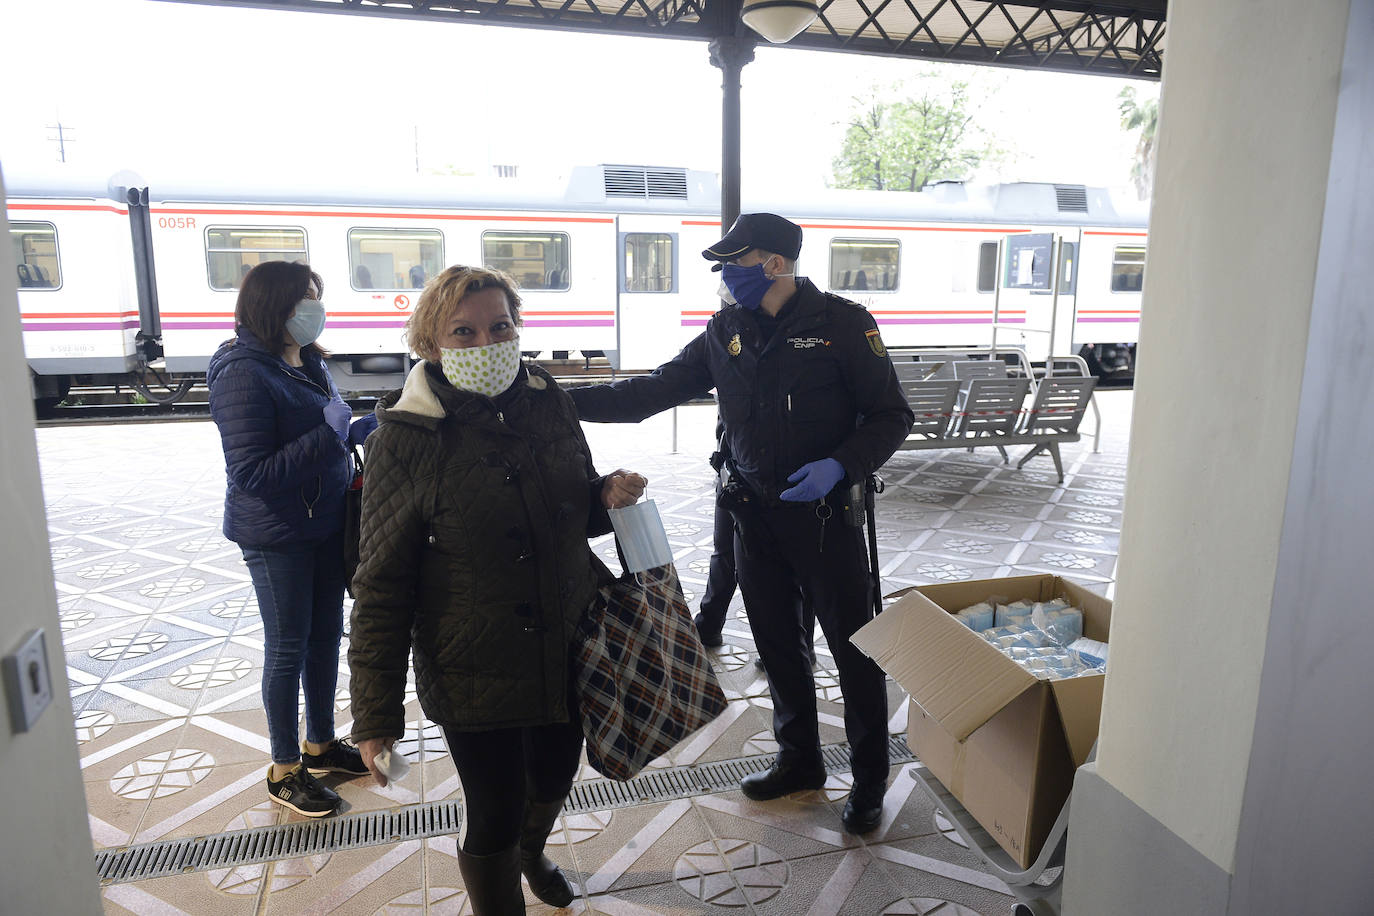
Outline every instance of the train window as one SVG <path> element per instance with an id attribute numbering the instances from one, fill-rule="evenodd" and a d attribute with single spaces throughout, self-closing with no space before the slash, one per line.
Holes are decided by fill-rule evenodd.
<path id="1" fill-rule="evenodd" d="M 1127 245 L 1114 247 L 1111 280 L 1111 290 L 1137 292 L 1142 290 L 1145 255 L 1146 250 L 1144 246 L 1136 245 Z"/>
<path id="2" fill-rule="evenodd" d="M 894 239 L 833 239 L 830 246 L 830 289 L 856 291 L 890 291 L 897 289 L 900 243 Z"/>
<path id="3" fill-rule="evenodd" d="M 442 234 L 437 230 L 409 229 L 370 229 L 354 228 L 348 232 L 350 281 L 353 288 L 359 290 L 387 290 L 418 289 L 441 270 L 444 262 Z"/>
<path id="4" fill-rule="evenodd" d="M 208 278 L 211 288 L 218 290 L 237 289 L 245 275 L 259 263 L 272 260 L 307 261 L 306 237 L 303 229 L 231 227 L 208 227 L 206 231 Z"/>
<path id="5" fill-rule="evenodd" d="M 979 251 L 977 290 L 981 293 L 995 292 L 997 269 L 998 242 L 982 242 Z"/>
<path id="6" fill-rule="evenodd" d="M 627 233 L 624 237 L 624 247 L 623 292 L 674 292 L 674 236 L 662 233 Z"/>
<path id="7" fill-rule="evenodd" d="M 482 234 L 483 262 L 487 267 L 500 269 L 512 275 L 522 290 L 568 290 L 570 283 L 570 251 L 569 236 L 563 233 L 508 231 L 486 231 Z"/>
<path id="8" fill-rule="evenodd" d="M 1059 293 L 1072 295 L 1075 291 L 1076 285 L 1076 266 L 1078 243 L 1063 241 L 1061 245 L 1060 258 Z"/>
<path id="9" fill-rule="evenodd" d="M 9 226 L 17 278 L 17 285 L 22 288 L 37 288 L 56 289 L 61 285 L 56 230 L 54 224 L 30 222 L 12 222 Z"/>

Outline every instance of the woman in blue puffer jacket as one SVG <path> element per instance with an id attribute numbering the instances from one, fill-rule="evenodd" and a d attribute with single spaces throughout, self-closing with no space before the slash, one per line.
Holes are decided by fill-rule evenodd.
<path id="1" fill-rule="evenodd" d="M 325 352 L 315 343 L 325 325 L 321 278 L 302 262 L 269 261 L 258 264 L 244 277 L 235 308 L 236 337 L 222 344 L 207 369 L 211 412 L 223 440 L 227 482 L 223 529 L 226 537 L 240 545 L 252 578 L 263 622 L 264 668 L 262 691 L 273 758 L 266 780 L 270 799 L 308 817 L 324 816 L 338 809 L 340 797 L 314 777 L 329 772 L 364 776 L 368 771 L 355 747 L 335 738 L 333 716 L 342 625 L 344 492 L 349 482 L 348 444 L 359 444 L 377 424 L 373 414 L 354 422 L 324 363 Z M 305 692 L 306 741 L 298 745 L 298 688 Z"/>

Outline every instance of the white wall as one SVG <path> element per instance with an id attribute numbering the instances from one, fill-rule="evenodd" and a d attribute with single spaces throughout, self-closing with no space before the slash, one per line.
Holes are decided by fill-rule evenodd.
<path id="1" fill-rule="evenodd" d="M 1111 637 L 1113 652 L 1103 711 L 1098 770 L 1103 779 L 1217 866 L 1231 872 L 1252 738 L 1288 481 L 1314 282 L 1348 2 L 1294 5 L 1284 0 L 1171 3 L 1126 502 Z"/>
<path id="2" fill-rule="evenodd" d="M 21 336 L 12 250 L 7 242 L 0 246 L 0 392 L 0 489 L 4 522 L 0 526 L 0 579 L 5 594 L 0 609 L 0 652 L 7 654 L 35 627 L 45 630 L 54 699 L 30 732 L 11 734 L 7 708 L 0 708 L 0 805 L 4 825 L 0 832 L 0 911 L 7 913 L 97 914 L 101 911 L 57 612 L 46 521 L 33 429 L 34 418 Z M 8 221 L 0 210 L 0 237 L 8 239 Z"/>

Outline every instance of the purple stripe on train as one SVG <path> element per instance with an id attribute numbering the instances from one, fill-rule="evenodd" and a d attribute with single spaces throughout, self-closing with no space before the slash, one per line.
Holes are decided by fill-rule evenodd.
<path id="1" fill-rule="evenodd" d="M 22 322 L 22 330 L 27 331 L 69 331 L 124 330 L 139 327 L 138 319 L 115 322 L 93 322 L 71 323 L 47 322 Z"/>
<path id="2" fill-rule="evenodd" d="M 564 320 L 549 320 L 527 319 L 522 323 L 526 327 L 615 327 L 615 319 Z"/>
<path id="3" fill-rule="evenodd" d="M 912 324 L 983 324 L 988 325 L 992 323 L 990 319 L 980 318 L 929 318 L 895 319 L 883 318 L 877 320 L 880 326 L 889 325 Z M 703 326 L 707 325 L 707 319 L 693 320 L 684 319 L 680 326 Z M 1027 321 L 1022 318 L 1010 318 L 1004 320 L 1002 324 L 1023 324 Z"/>
<path id="4" fill-rule="evenodd" d="M 614 319 L 602 320 L 575 320 L 571 321 L 553 320 L 528 320 L 523 323 L 527 327 L 615 327 Z M 399 329 L 404 327 L 405 322 L 393 320 L 365 321 L 346 321 L 330 320 L 326 328 L 339 329 L 353 329 L 380 328 Z M 164 322 L 164 329 L 184 330 L 217 329 L 232 330 L 233 326 L 231 321 L 223 322 Z M 78 327 L 74 325 L 65 327 Z"/>
<path id="5" fill-rule="evenodd" d="M 1081 317 L 1077 318 L 1077 323 L 1139 323 L 1139 317 L 1108 317 L 1098 318 Z"/>
<path id="6" fill-rule="evenodd" d="M 992 318 L 877 318 L 878 325 L 917 324 L 992 324 Z M 1025 318 L 1007 318 L 1002 320 L 1002 324 L 1022 324 L 1027 322 Z"/>

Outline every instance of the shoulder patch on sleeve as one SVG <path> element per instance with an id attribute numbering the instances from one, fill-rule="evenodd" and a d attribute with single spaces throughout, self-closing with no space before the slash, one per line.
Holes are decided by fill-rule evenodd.
<path id="1" fill-rule="evenodd" d="M 827 291 L 822 294 L 829 302 L 846 306 L 855 309 L 866 309 L 862 304 L 838 295 L 832 292 Z"/>
<path id="2" fill-rule="evenodd" d="M 884 357 L 888 354 L 880 335 L 880 331 L 876 327 L 865 332 L 866 338 L 871 351 L 878 357 Z"/>

